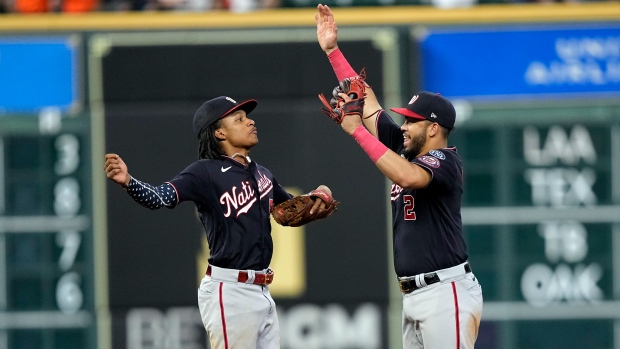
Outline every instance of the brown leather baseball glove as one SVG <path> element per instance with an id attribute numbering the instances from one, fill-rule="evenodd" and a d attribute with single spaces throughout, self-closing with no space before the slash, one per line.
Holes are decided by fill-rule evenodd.
<path id="1" fill-rule="evenodd" d="M 272 216 L 277 223 L 283 226 L 287 226 L 296 227 L 301 226 L 316 220 L 325 218 L 337 211 L 337 206 L 339 202 L 333 199 L 331 195 L 321 190 L 313 190 L 312 192 L 294 197 L 275 206 L 272 212 Z M 316 197 L 322 199 L 326 206 L 322 209 L 318 208 L 311 215 L 310 212 L 315 204 Z"/>
<path id="2" fill-rule="evenodd" d="M 322 111 L 332 119 L 335 123 L 340 124 L 345 115 L 357 114 L 361 117 L 363 116 L 363 109 L 366 96 L 365 91 L 365 70 L 362 70 L 358 76 L 347 78 L 339 82 L 339 85 L 334 88 L 332 92 L 333 97 L 328 104 L 325 96 L 322 94 L 317 95 L 323 104 Z M 348 102 L 342 103 L 339 102 L 344 102 L 343 98 L 339 95 L 341 92 L 347 95 L 352 99 Z"/>

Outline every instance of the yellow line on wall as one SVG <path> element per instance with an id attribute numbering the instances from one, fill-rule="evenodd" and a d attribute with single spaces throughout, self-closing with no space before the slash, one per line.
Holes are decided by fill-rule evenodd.
<path id="1" fill-rule="evenodd" d="M 0 32 L 100 31 L 111 30 L 154 30 L 199 29 L 262 28 L 271 27 L 301 27 L 314 26 L 314 8 L 283 8 L 243 13 L 235 13 L 218 11 L 200 12 L 100 12 L 81 14 L 31 14 L 27 15 L 11 14 L 0 15 Z M 530 23 L 556 23 L 598 21 L 620 22 L 620 2 L 595 2 L 594 3 L 518 4 L 481 5 L 470 8 L 454 9 L 443 9 L 427 6 L 367 7 L 333 7 L 339 25 L 358 25 L 473 24 Z"/>

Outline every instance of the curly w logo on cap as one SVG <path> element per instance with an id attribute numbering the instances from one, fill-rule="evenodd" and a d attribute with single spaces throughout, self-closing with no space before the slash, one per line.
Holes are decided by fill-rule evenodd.
<path id="1" fill-rule="evenodd" d="M 405 108 L 391 108 L 391 110 L 406 117 L 421 120 L 429 120 L 449 129 L 454 128 L 455 118 L 455 110 L 451 102 L 439 94 L 423 91 L 413 96 Z"/>

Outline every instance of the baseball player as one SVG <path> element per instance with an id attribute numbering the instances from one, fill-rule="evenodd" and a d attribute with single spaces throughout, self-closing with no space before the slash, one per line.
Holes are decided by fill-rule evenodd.
<path id="1" fill-rule="evenodd" d="M 193 119 L 193 131 L 199 142 L 199 160 L 191 164 L 171 180 L 158 186 L 147 184 L 130 175 L 126 165 L 118 154 L 105 154 L 105 171 L 108 178 L 121 185 L 136 202 L 150 209 L 173 208 L 185 200 L 194 202 L 206 232 L 211 254 L 208 268 L 198 290 L 198 301 L 201 317 L 213 349 L 280 349 L 279 328 L 274 301 L 270 294 L 268 285 L 273 281 L 274 273 L 269 267 L 273 250 L 270 220 L 270 213 L 274 206 L 293 197 L 283 189 L 269 170 L 249 158 L 249 151 L 259 142 L 255 122 L 247 116 L 258 105 L 254 99 L 239 103 L 229 97 L 222 96 L 206 101 L 196 112 Z M 315 201 L 310 212 L 319 219 L 325 214 L 326 204 L 332 200 L 330 188 L 322 185 L 309 194 Z"/>
<path id="2" fill-rule="evenodd" d="M 405 107 L 390 109 L 403 116 L 405 120 L 401 127 L 397 126 L 387 112 L 383 110 L 371 88 L 362 82 L 363 93 L 349 95 L 347 88 L 365 78 L 356 74 L 337 46 L 337 26 L 330 7 L 319 4 L 315 17 L 319 44 L 328 57 L 340 83 L 335 90 L 330 112 L 346 133 L 352 136 L 384 175 L 392 181 L 391 194 L 394 266 L 403 296 L 402 330 L 404 348 L 469 349 L 474 348 L 482 312 L 482 291 L 469 263 L 463 236 L 460 210 L 463 187 L 463 167 L 456 148 L 447 146 L 448 137 L 455 124 L 455 111 L 451 102 L 436 93 L 417 92 Z"/>

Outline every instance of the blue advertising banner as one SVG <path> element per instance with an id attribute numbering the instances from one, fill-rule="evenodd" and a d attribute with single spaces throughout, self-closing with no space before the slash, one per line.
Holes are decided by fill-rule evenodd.
<path id="1" fill-rule="evenodd" d="M 77 46 L 75 37 L 9 37 L 0 39 L 0 113 L 12 112 L 23 113 L 36 112 L 46 107 L 56 107 L 64 111 L 72 107 L 78 101 L 77 74 Z"/>
<path id="2" fill-rule="evenodd" d="M 421 50 L 423 89 L 439 93 L 448 97 L 457 97 L 472 100 L 502 100 L 550 98 L 571 98 L 620 95 L 620 26 L 604 26 L 590 27 L 582 25 L 567 27 L 549 26 L 537 28 L 508 27 L 452 29 L 430 29 L 424 37 L 418 39 Z"/>

